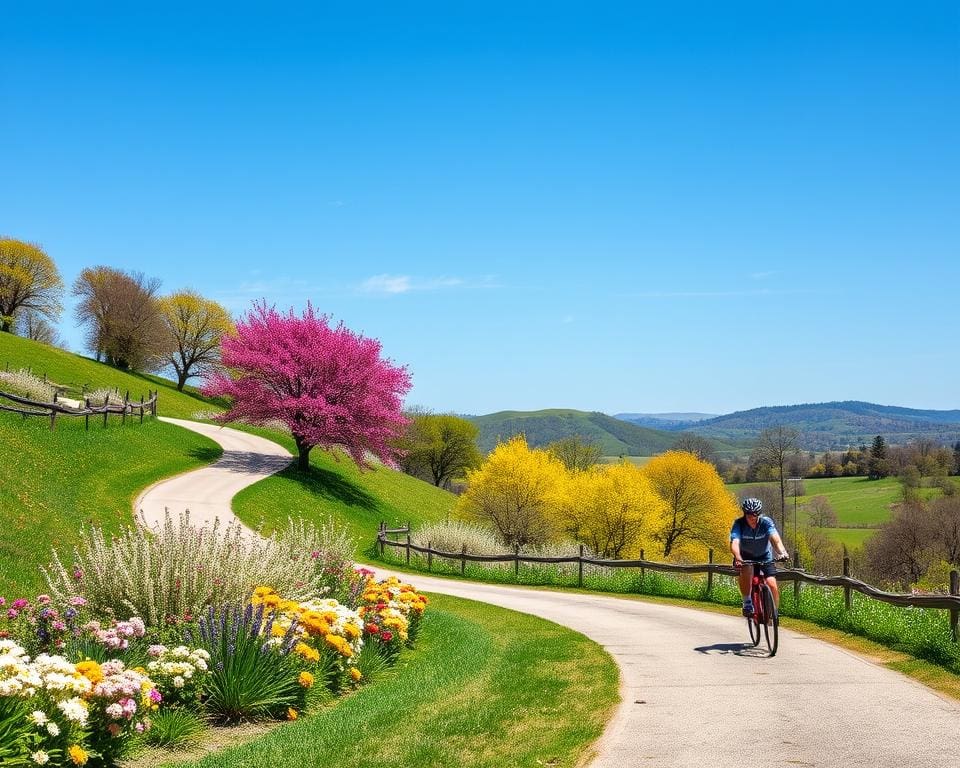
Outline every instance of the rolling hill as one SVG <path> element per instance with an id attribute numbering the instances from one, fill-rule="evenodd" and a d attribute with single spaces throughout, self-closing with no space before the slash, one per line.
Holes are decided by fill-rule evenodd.
<path id="1" fill-rule="evenodd" d="M 781 424 L 797 428 L 801 432 L 800 445 L 807 450 L 841 449 L 851 445 L 869 444 L 876 435 L 882 435 L 892 444 L 902 444 L 918 438 L 929 438 L 947 444 L 960 440 L 960 410 L 926 410 L 874 404 L 860 401 L 833 402 L 757 408 L 716 417 L 686 426 L 687 430 L 715 440 L 736 441 L 752 440 L 764 429 Z"/>
<path id="2" fill-rule="evenodd" d="M 466 417 L 480 428 L 479 444 L 482 451 L 489 452 L 498 442 L 523 433 L 531 447 L 540 447 L 561 438 L 577 435 L 600 445 L 604 455 L 612 456 L 623 455 L 648 456 L 668 450 L 677 442 L 678 435 L 671 432 L 642 427 L 601 413 L 562 409 L 551 409 L 530 412 L 516 411 L 505 411 L 479 416 Z"/>

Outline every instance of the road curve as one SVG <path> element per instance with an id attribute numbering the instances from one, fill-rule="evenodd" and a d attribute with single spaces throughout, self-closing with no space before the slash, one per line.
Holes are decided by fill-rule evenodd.
<path id="1" fill-rule="evenodd" d="M 154 528 L 162 527 L 166 509 L 175 517 L 189 508 L 192 523 L 198 525 L 211 524 L 218 517 L 223 525 L 236 520 L 231 508 L 231 500 L 241 490 L 285 468 L 292 460 L 291 454 L 283 447 L 274 442 L 261 437 L 218 425 L 161 417 L 161 420 L 196 432 L 217 442 L 224 449 L 221 458 L 209 466 L 181 474 L 154 484 L 141 493 L 134 503 L 134 510 L 141 514 L 147 527 Z"/>
<path id="2" fill-rule="evenodd" d="M 739 768 L 750 765 L 831 768 L 909 768 L 913 766 L 960 766 L 960 705 L 943 698 L 913 680 L 836 647 L 795 632 L 781 631 L 781 650 L 773 660 L 746 645 L 747 631 L 742 618 L 684 608 L 598 595 L 574 594 L 398 574 L 425 590 L 482 601 L 550 619 L 593 638 L 611 654 L 620 668 L 622 701 L 599 742 L 590 768 Z M 216 464 L 155 486 L 143 496 L 153 510 L 202 509 L 227 521 L 234 487 Z M 235 431 L 191 422 L 169 421 L 210 436 L 231 453 L 241 453 L 240 463 L 277 470 L 286 453 L 276 444 Z M 248 455 L 266 449 L 260 460 Z M 392 573 L 377 566 L 378 575 Z"/>

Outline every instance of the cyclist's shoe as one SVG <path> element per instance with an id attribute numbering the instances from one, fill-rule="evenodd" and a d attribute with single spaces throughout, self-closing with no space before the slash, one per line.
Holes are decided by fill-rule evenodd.
<path id="1" fill-rule="evenodd" d="M 742 612 L 745 617 L 752 617 L 754 613 L 754 608 L 752 600 L 746 599 L 743 604 Z"/>

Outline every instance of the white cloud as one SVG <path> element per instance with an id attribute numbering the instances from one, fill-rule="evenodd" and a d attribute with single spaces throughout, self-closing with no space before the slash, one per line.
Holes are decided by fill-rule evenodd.
<path id="1" fill-rule="evenodd" d="M 360 284 L 359 289 L 363 293 L 386 294 L 390 295 L 406 293 L 416 291 L 435 291 L 464 285 L 464 279 L 453 277 L 425 278 L 416 278 L 406 275 L 398 275 L 380 274 L 368 278 Z"/>

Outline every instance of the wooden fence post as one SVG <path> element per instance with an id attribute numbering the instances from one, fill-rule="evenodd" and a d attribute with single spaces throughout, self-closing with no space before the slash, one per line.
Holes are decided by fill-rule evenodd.
<path id="1" fill-rule="evenodd" d="M 958 642 L 958 623 L 960 623 L 960 610 L 956 609 L 950 609 L 950 621 L 952 640 Z M 950 571 L 950 594 L 954 596 L 960 595 L 960 575 L 956 569 Z"/>
<path id="2" fill-rule="evenodd" d="M 850 561 L 846 547 L 844 544 L 843 551 L 843 577 L 850 577 Z M 844 586 L 844 593 L 845 607 L 848 612 L 852 606 L 852 589 L 848 586 Z"/>
<path id="3" fill-rule="evenodd" d="M 124 398 L 123 407 L 121 421 L 122 424 L 125 424 L 125 420 L 127 412 L 128 406 L 128 398 L 129 394 L 128 391 Z"/>
<path id="4" fill-rule="evenodd" d="M 461 576 L 465 575 L 465 569 L 466 559 L 465 557 L 467 548 L 465 542 L 462 546 L 460 569 Z"/>
<path id="5" fill-rule="evenodd" d="M 144 400 L 143 394 L 142 396 L 141 394 L 140 402 L 140 406 L 139 421 L 141 425 L 143 422 Z"/>
<path id="6" fill-rule="evenodd" d="M 57 412 L 55 408 L 51 408 L 50 419 L 50 431 L 54 430 L 55 426 L 55 421 Z"/>
<path id="7" fill-rule="evenodd" d="M 708 596 L 711 594 L 713 585 L 713 573 L 712 568 L 708 570 L 707 579 L 707 584 L 706 593 Z M 708 548 L 708 562 L 711 567 L 714 560 L 714 552 L 713 548 Z"/>
<path id="8" fill-rule="evenodd" d="M 89 428 L 90 404 L 88 397 L 84 397 L 85 409 L 85 428 L 88 432 Z"/>
<path id="9" fill-rule="evenodd" d="M 583 588 L 583 567 L 584 545 L 580 543 L 579 547 L 578 564 L 578 588 Z"/>
<path id="10" fill-rule="evenodd" d="M 794 604 L 795 610 L 797 610 L 800 602 L 800 596 L 801 580 L 798 578 L 794 578 Z M 800 559 L 799 550 L 794 550 L 794 569 L 799 571 L 800 565 Z"/>
<path id="11" fill-rule="evenodd" d="M 406 563 L 409 567 L 410 560 L 411 544 L 411 538 L 409 532 L 406 535 Z"/>
<path id="12" fill-rule="evenodd" d="M 432 541 L 428 541 L 427 554 L 427 559 L 428 571 L 432 571 L 432 557 L 433 553 L 432 546 Z"/>
<path id="13" fill-rule="evenodd" d="M 515 568 L 515 579 L 518 580 L 519 578 L 519 565 L 520 561 L 519 556 L 520 547 L 519 544 L 515 544 L 514 558 Z"/>
<path id="14" fill-rule="evenodd" d="M 642 582 L 645 578 L 645 568 L 642 564 L 640 567 L 641 575 Z M 645 560 L 645 556 L 644 549 L 641 548 L 640 553 L 640 560 L 643 561 Z"/>
<path id="15" fill-rule="evenodd" d="M 104 404 L 103 419 L 103 426 L 105 427 L 107 426 L 108 410 L 107 410 L 109 402 L 109 397 L 107 397 Z"/>

